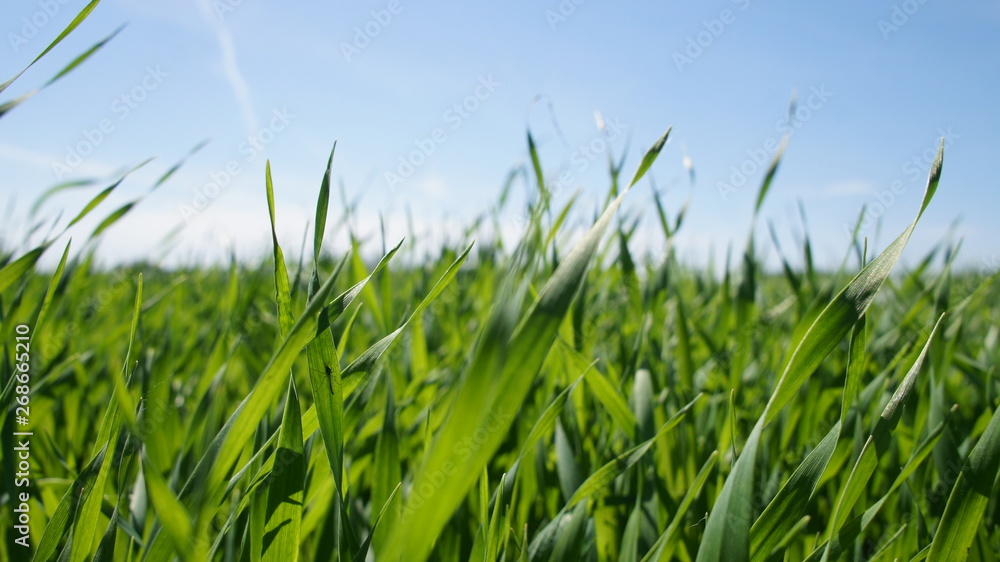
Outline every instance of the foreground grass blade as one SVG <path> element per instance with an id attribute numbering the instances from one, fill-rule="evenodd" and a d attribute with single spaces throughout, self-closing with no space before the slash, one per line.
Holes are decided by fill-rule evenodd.
<path id="1" fill-rule="evenodd" d="M 980 521 L 991 498 L 996 499 L 992 492 L 1000 467 L 1000 408 L 996 408 L 985 431 L 969 455 L 954 485 L 940 523 L 935 534 L 928 556 L 929 560 L 964 560 L 968 556 L 969 550 L 980 528 Z"/>
<path id="2" fill-rule="evenodd" d="M 499 445 L 529 389 L 533 378 L 555 340 L 557 331 L 577 292 L 603 233 L 628 190 L 627 188 L 604 212 L 593 227 L 565 258 L 539 293 L 537 299 L 506 341 L 498 341 L 488 334 L 483 340 L 470 364 L 468 372 L 457 391 L 449 417 L 436 435 L 426 460 L 414 476 L 413 493 L 407 498 L 403 514 L 396 529 L 397 539 L 378 555 L 394 561 L 405 552 L 408 559 L 420 562 L 427 559 L 434 540 L 474 482 L 478 473 Z M 459 444 L 467 435 L 478 430 L 485 432 L 485 437 L 463 462 L 459 457 Z M 667 139 L 665 134 L 650 150 L 640 165 L 632 184 L 639 180 L 652 164 Z M 505 329 L 495 322 L 496 336 L 504 337 Z M 502 308 L 494 314 L 508 314 Z M 420 531 L 414 521 L 420 521 Z"/>
<path id="3" fill-rule="evenodd" d="M 402 484 L 397 484 L 381 509 L 377 516 L 373 521 L 371 531 L 367 538 L 363 542 L 360 549 L 353 559 L 353 562 L 363 562 L 368 555 L 372 539 L 382 519 L 385 515 L 387 510 L 392 504 Z"/>
<path id="4" fill-rule="evenodd" d="M 769 559 L 772 552 L 779 547 L 797 525 L 796 518 L 803 514 L 832 458 L 860 386 L 866 359 L 865 350 L 867 318 L 863 315 L 853 328 L 851 336 L 847 369 L 844 386 L 840 419 L 821 442 L 808 455 L 763 511 L 751 528 L 751 559 L 757 561 Z"/>
<path id="5" fill-rule="evenodd" d="M 337 560 L 342 550 L 341 539 L 345 522 L 341 519 L 341 506 L 344 490 L 343 482 L 344 400 L 339 356 L 330 329 L 324 329 L 319 331 L 307 349 L 310 387 L 313 395 L 314 407 L 330 465 L 335 487 L 335 496 L 326 516 L 333 519 L 332 528 L 332 559 Z M 325 231 L 329 200 L 330 178 L 333 154 L 332 150 L 321 185 L 316 211 L 313 254 L 314 266 L 309 285 L 309 300 L 313 299 L 320 286 L 319 272 L 320 256 Z M 327 310 L 323 309 L 319 314 L 318 324 L 327 325 L 331 322 L 327 315 Z M 346 255 L 333 274 L 332 278 L 337 278 L 347 261 Z"/>
<path id="6" fill-rule="evenodd" d="M 282 466 L 280 473 L 273 472 L 269 479 L 265 529 L 262 560 L 266 562 L 296 562 L 300 549 L 300 534 L 303 505 L 306 465 L 301 424 L 301 415 L 298 395 L 295 389 L 294 379 L 290 379 L 285 408 L 278 439 L 277 458 L 281 460 Z"/>
<path id="7" fill-rule="evenodd" d="M 771 422 L 781 409 L 794 395 L 819 364 L 859 320 L 868 308 L 899 258 L 919 220 L 936 192 L 939 183 L 943 159 L 944 144 L 942 140 L 935 159 L 932 163 L 927 184 L 918 214 L 906 229 L 874 260 L 865 267 L 826 307 L 812 324 L 791 356 L 765 409 L 765 423 Z"/>
<path id="8" fill-rule="evenodd" d="M 331 323 L 341 316 L 359 295 L 370 280 L 385 267 L 396 254 L 402 245 L 402 239 L 395 247 L 385 254 L 369 275 L 335 298 L 325 306 L 324 311 L 316 325 L 311 327 L 310 335 L 306 340 L 306 344 L 310 343 L 315 336 L 330 327 Z"/>

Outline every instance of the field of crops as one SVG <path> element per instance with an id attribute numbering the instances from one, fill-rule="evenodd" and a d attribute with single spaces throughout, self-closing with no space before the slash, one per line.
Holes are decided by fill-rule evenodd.
<path id="1" fill-rule="evenodd" d="M 0 376 L 3 416 L 0 560 L 553 560 L 557 561 L 990 560 L 1000 559 L 1000 415 L 998 274 L 953 269 L 958 248 L 943 245 L 908 269 L 895 266 L 937 189 L 949 189 L 942 145 L 910 225 L 878 255 L 857 239 L 836 271 L 814 269 L 808 235 L 775 273 L 765 269 L 754 238 L 720 271 L 682 264 L 672 247 L 684 213 L 659 203 L 641 218 L 618 209 L 622 201 L 649 187 L 645 180 L 670 132 L 648 148 L 635 172 L 610 161 L 605 207 L 584 235 L 569 235 L 569 224 L 593 210 L 551 202 L 532 137 L 527 140 L 532 165 L 513 178 L 538 193 L 527 209 L 510 209 L 503 198 L 468 230 L 470 239 L 419 254 L 414 235 L 401 242 L 359 237 L 349 230 L 351 215 L 330 192 L 336 155 L 318 186 L 313 238 L 303 256 L 287 259 L 274 233 L 273 256 L 264 261 L 166 270 L 144 262 L 105 271 L 93 264 L 99 243 L 141 199 L 114 210 L 100 204 L 122 181 L 112 182 L 66 224 L 104 214 L 83 250 L 74 254 L 63 231 L 52 232 L 43 244 L 0 247 Z M 524 216 L 525 232 L 516 245 L 482 233 L 507 212 Z M 632 237 L 638 221 L 652 221 L 661 231 L 656 253 L 637 252 Z M 269 167 L 259 186 L 267 192 L 273 234 L 281 220 L 281 186 L 272 186 Z M 323 247 L 332 232 L 349 232 L 353 251 L 337 255 Z M 759 216 L 779 162 L 775 159 L 748 214 Z M 57 268 L 41 268 L 40 256 L 63 252 Z"/>

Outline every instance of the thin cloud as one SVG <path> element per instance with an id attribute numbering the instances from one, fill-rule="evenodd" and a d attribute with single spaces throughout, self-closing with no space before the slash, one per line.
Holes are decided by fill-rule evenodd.
<path id="1" fill-rule="evenodd" d="M 28 166 L 53 170 L 53 163 L 63 162 L 60 157 L 45 153 L 7 144 L 0 143 L 0 159 Z M 72 170 L 71 177 L 84 176 L 103 176 L 113 174 L 118 168 L 90 159 L 85 159 Z"/>

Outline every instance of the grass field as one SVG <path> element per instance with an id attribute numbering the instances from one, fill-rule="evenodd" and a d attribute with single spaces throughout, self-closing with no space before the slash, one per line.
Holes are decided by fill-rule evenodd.
<path id="1" fill-rule="evenodd" d="M 3 408 L 0 560 L 72 560 L 472 560 L 994 560 L 1000 557 L 998 346 L 1000 315 L 997 273 L 954 270 L 957 247 L 943 245 L 908 269 L 894 266 L 937 189 L 949 189 L 941 150 L 909 227 L 877 256 L 857 239 L 836 271 L 813 269 L 808 236 L 780 272 L 765 271 L 755 239 L 721 271 L 695 269 L 678 261 L 672 243 L 684 214 L 659 204 L 642 218 L 619 211 L 620 201 L 649 186 L 643 181 L 670 132 L 651 144 L 633 175 L 612 163 L 604 210 L 584 236 L 567 236 L 569 218 L 590 210 L 552 206 L 530 134 L 531 167 L 522 176 L 539 194 L 527 209 L 508 209 L 502 201 L 483 216 L 486 224 L 509 212 L 523 214 L 526 231 L 516 246 L 490 237 L 468 240 L 419 255 L 414 241 L 352 240 L 353 251 L 337 255 L 323 249 L 326 234 L 347 229 L 349 215 L 329 192 L 336 156 L 318 184 L 314 234 L 304 257 L 287 260 L 274 235 L 273 256 L 266 260 L 167 270 L 141 263 L 104 271 L 93 264 L 98 243 L 134 205 L 107 210 L 100 204 L 120 182 L 108 184 L 72 221 L 104 214 L 84 250 L 71 256 L 67 237 L 56 231 L 41 245 L 0 248 L 0 379 Z M 653 221 L 663 233 L 654 254 L 630 252 L 636 220 Z M 260 185 L 268 194 L 272 234 L 282 220 L 280 193 L 268 170 Z M 748 215 L 759 216 L 777 165 L 775 160 Z M 41 254 L 63 252 L 58 268 L 39 268 Z M 21 438 L 31 442 L 27 471 L 20 464 Z M 377 265 L 361 256 L 384 253 Z"/>

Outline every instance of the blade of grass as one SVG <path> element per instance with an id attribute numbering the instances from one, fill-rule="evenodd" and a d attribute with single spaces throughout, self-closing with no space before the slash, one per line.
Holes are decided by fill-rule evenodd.
<path id="1" fill-rule="evenodd" d="M 297 562 L 300 549 L 300 536 L 306 469 L 306 457 L 304 452 L 299 401 L 294 382 L 294 378 L 290 378 L 285 408 L 281 423 L 278 440 L 277 458 L 282 461 L 282 471 L 272 472 L 269 478 L 265 529 L 262 558 L 266 562 Z"/>
<path id="2" fill-rule="evenodd" d="M 993 494 L 994 483 L 1000 470 L 1000 408 L 996 408 L 986 429 L 969 455 L 952 489 L 943 515 L 934 536 L 928 558 L 932 560 L 963 560 L 968 556 L 970 548 L 980 530 L 980 522 Z"/>
<path id="3" fill-rule="evenodd" d="M 93 0 L 87 4 L 47 47 L 39 54 L 23 69 L 14 76 L 0 85 L 0 94 L 4 91 L 26 71 L 46 55 L 81 24 L 99 4 L 100 0 Z"/>
<path id="4" fill-rule="evenodd" d="M 698 552 L 697 562 L 719 561 L 724 560 L 738 562 L 748 560 L 750 543 L 749 533 L 752 522 L 752 505 L 743 499 L 754 495 L 754 467 L 763 427 L 773 420 L 825 358 L 865 313 L 904 249 L 916 225 L 937 189 L 940 178 L 944 145 L 943 139 L 931 168 L 927 186 L 918 215 L 896 240 L 854 278 L 823 310 L 802 335 L 786 363 L 776 387 L 748 438 L 744 450 L 726 481 L 708 520 L 702 545 Z"/>

